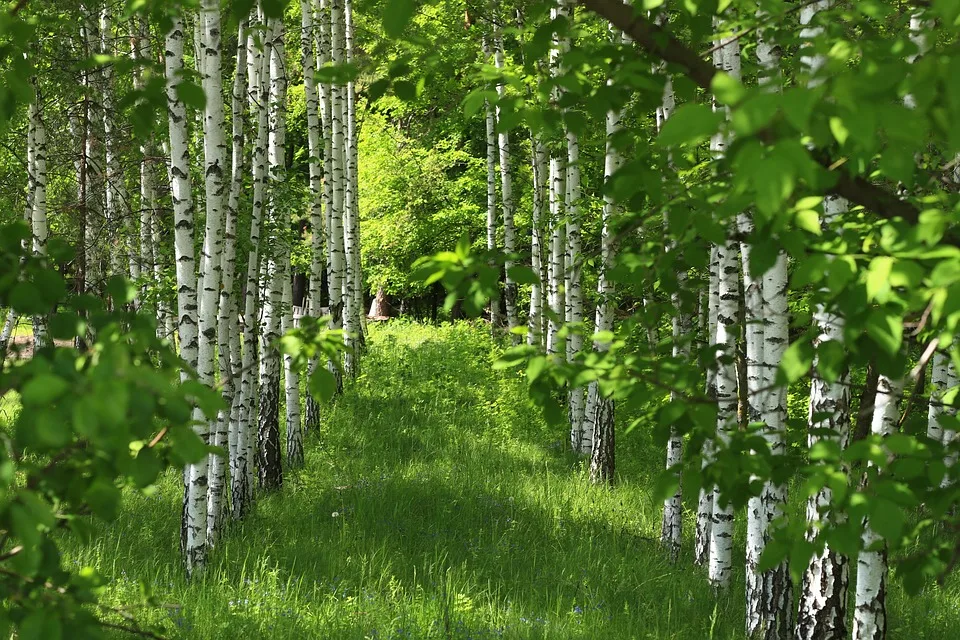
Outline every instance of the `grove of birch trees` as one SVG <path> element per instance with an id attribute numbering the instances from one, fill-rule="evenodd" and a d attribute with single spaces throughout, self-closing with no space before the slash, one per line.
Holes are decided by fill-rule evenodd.
<path id="1" fill-rule="evenodd" d="M 657 506 L 657 550 L 671 565 L 696 564 L 721 607 L 735 589 L 746 604 L 743 638 L 887 638 L 887 595 L 893 575 L 910 594 L 948 580 L 960 558 L 958 377 L 960 156 L 960 1 L 745 0 L 383 0 L 20 1 L 1 8 L 0 305 L 0 390 L 17 394 L 18 416 L 0 435 L 0 627 L 24 637 L 68 637 L 71 628 L 98 633 L 97 584 L 60 563 L 60 530 L 82 537 L 86 517 L 114 518 L 124 495 L 153 485 L 169 469 L 182 474 L 181 559 L 186 578 L 200 582 L 223 537 L 269 493 L 285 494 L 321 431 L 355 428 L 327 422 L 327 407 L 349 395 L 362 370 L 371 322 L 402 314 L 435 321 L 481 316 L 501 351 L 492 366 L 521 377 L 585 482 L 618 492 L 617 443 L 651 431 L 662 465 L 650 495 Z"/>

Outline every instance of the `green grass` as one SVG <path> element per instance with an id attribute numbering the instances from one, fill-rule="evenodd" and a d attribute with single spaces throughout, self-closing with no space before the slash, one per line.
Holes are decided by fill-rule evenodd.
<path id="1" fill-rule="evenodd" d="M 94 543 L 69 548 L 64 562 L 94 566 L 114 581 L 104 591 L 104 601 L 115 606 L 139 600 L 140 581 L 149 583 L 163 606 L 134 609 L 137 619 L 163 626 L 173 638 L 690 638 L 740 638 L 743 634 L 743 574 L 737 573 L 730 595 L 715 600 L 701 570 L 691 566 L 689 553 L 670 566 L 657 543 L 661 507 L 651 499 L 651 488 L 662 463 L 662 451 L 644 428 L 618 439 L 619 484 L 613 491 L 588 485 L 579 460 L 566 453 L 566 434 L 547 426 L 526 396 L 521 377 L 489 369 L 496 350 L 483 328 L 464 324 L 432 328 L 400 322 L 373 328 L 361 378 L 325 414 L 322 432 L 309 435 L 305 469 L 288 477 L 282 493 L 262 497 L 249 520 L 232 524 L 213 554 L 204 579 L 187 583 L 178 562 L 180 475 L 171 471 L 152 496 L 132 495 L 116 523 L 98 527 Z M 895 584 L 889 597 L 890 638 L 960 638 L 960 593 L 955 582 L 908 600 Z M 688 552 L 692 520 L 684 523 Z M 737 548 L 742 557 L 742 524 Z"/>

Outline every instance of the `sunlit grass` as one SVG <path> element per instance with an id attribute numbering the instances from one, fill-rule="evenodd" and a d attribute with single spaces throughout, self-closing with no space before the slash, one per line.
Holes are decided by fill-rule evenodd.
<path id="1" fill-rule="evenodd" d="M 495 350 L 484 329 L 465 324 L 435 328 L 396 323 L 373 329 L 360 380 L 325 413 L 323 431 L 309 435 L 305 469 L 286 478 L 282 493 L 260 497 L 255 514 L 242 523 L 233 523 L 213 553 L 205 578 L 188 584 L 180 568 L 178 547 L 181 483 L 179 472 L 170 472 L 153 496 L 132 495 L 116 523 L 99 528 L 92 544 L 70 548 L 65 562 L 94 566 L 113 581 L 103 595 L 113 607 L 140 600 L 141 582 L 148 584 L 162 606 L 134 609 L 137 619 L 162 626 L 169 637 L 192 638 L 741 638 L 744 615 L 742 567 L 736 573 L 731 594 L 716 600 L 688 554 L 672 567 L 658 546 L 660 507 L 650 495 L 663 453 L 643 427 L 618 440 L 619 484 L 613 491 L 586 483 L 580 461 L 566 452 L 566 434 L 547 426 L 526 396 L 521 377 L 489 369 Z M 953 583 L 908 601 L 895 584 L 890 598 L 891 638 L 960 638 L 959 592 Z M 693 519 L 687 514 L 685 547 L 688 551 Z"/>

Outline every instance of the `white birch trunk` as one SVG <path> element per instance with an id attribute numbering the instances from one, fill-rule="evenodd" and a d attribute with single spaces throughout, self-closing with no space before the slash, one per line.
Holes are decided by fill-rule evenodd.
<path id="1" fill-rule="evenodd" d="M 261 260 L 259 251 L 261 227 L 265 208 L 266 168 L 269 125 L 268 118 L 268 99 L 269 61 L 265 53 L 265 48 L 256 46 L 253 27 L 246 37 L 248 89 L 250 110 L 256 114 L 257 133 L 253 147 L 253 196 L 249 245 L 244 293 L 242 360 L 236 448 L 237 454 L 231 489 L 233 517 L 240 520 L 252 507 L 256 445 L 258 441 L 255 430 L 259 423 L 258 309 L 258 282 Z"/>
<path id="2" fill-rule="evenodd" d="M 566 197 L 566 183 L 567 173 L 565 165 L 567 153 L 560 155 L 554 145 L 549 146 L 549 211 L 548 230 L 550 238 L 548 269 L 548 281 L 549 319 L 546 346 L 547 353 L 552 355 L 561 354 L 566 355 L 566 347 L 557 335 L 566 318 L 565 290 L 564 285 L 566 243 L 566 228 L 562 221 Z M 569 44 L 555 36 L 549 57 L 549 72 L 554 78 L 560 74 L 561 55 Z M 562 6 L 551 9 L 551 19 L 555 20 L 566 15 L 566 7 Z M 560 98 L 560 88 L 553 87 L 550 98 L 551 103 L 554 107 Z"/>
<path id="3" fill-rule="evenodd" d="M 286 232 L 280 219 L 275 191 L 283 176 L 285 124 L 283 110 L 286 90 L 282 40 L 282 23 L 277 19 L 271 19 L 268 24 L 266 40 L 269 71 L 269 138 L 268 149 L 269 183 L 266 204 L 272 230 L 270 246 L 272 250 L 264 270 L 264 291 L 261 336 L 260 395 L 258 441 L 260 486 L 266 489 L 278 489 L 283 481 L 279 424 L 280 355 L 276 348 L 276 341 L 279 337 L 282 314 L 282 297 L 285 272 L 282 255 L 285 251 L 280 236 Z"/>
<path id="4" fill-rule="evenodd" d="M 932 359 L 930 381 L 930 395 L 928 413 L 927 435 L 931 440 L 943 443 L 943 428 L 940 422 L 940 417 L 945 409 L 941 399 L 947 387 L 949 358 L 944 352 L 937 350 L 934 354 Z"/>
<path id="5" fill-rule="evenodd" d="M 359 355 L 363 344 L 362 279 L 360 269 L 360 243 L 357 195 L 358 158 L 357 153 L 355 101 L 355 87 L 353 82 L 347 82 L 341 102 L 344 120 L 344 194 L 343 209 L 346 274 L 344 285 L 344 312 L 347 320 L 344 325 L 348 348 L 345 359 L 345 372 L 354 379 L 359 373 Z M 353 37 L 351 0 L 344 0 L 343 9 L 344 59 L 347 63 L 352 62 L 352 45 Z"/>
<path id="6" fill-rule="evenodd" d="M 548 202 L 548 188 L 549 172 L 547 164 L 547 152 L 539 135 L 533 135 L 531 142 L 531 156 L 533 181 L 531 237 L 531 267 L 538 280 L 531 287 L 531 297 L 528 324 L 527 344 L 541 348 L 545 346 L 544 320 L 546 316 L 543 309 L 547 306 L 546 293 L 549 287 L 547 272 L 547 261 L 544 256 L 544 232 L 549 211 L 544 209 Z"/>
<path id="7" fill-rule="evenodd" d="M 184 30 L 182 18 L 175 17 L 165 42 L 165 67 L 170 145 L 170 181 L 174 215 L 176 272 L 178 292 L 178 328 L 181 356 L 191 369 L 196 369 L 198 361 L 198 319 L 194 240 L 194 215 L 190 174 L 190 153 L 187 141 L 187 117 L 185 105 L 178 96 L 177 87 L 183 79 L 183 60 Z M 206 494 L 201 494 L 192 480 L 204 477 L 207 471 L 207 458 L 185 468 L 185 487 L 184 514 L 181 529 L 181 540 L 188 576 L 204 567 L 206 547 Z M 195 425 L 196 433 L 203 438 L 206 431 L 206 424 Z M 183 371 L 182 379 L 189 379 L 189 371 Z"/>
<path id="8" fill-rule="evenodd" d="M 324 180 L 325 217 L 327 232 L 327 273 L 329 304 L 332 328 L 339 329 L 343 327 L 343 285 L 345 264 L 342 208 L 343 198 L 343 164 L 342 160 L 343 138 L 341 96 L 340 86 L 324 83 L 320 86 L 321 106 L 323 112 Z M 340 28 L 334 26 L 332 18 L 332 0 L 321 0 L 321 24 L 319 42 L 319 60 L 321 65 L 332 62 L 334 45 Z M 342 390 L 342 370 L 338 363 L 331 360 L 326 365 L 335 378 L 338 392 Z"/>
<path id="9" fill-rule="evenodd" d="M 886 636 L 887 626 L 885 602 L 887 572 L 887 550 L 885 541 L 871 528 L 867 517 L 862 536 L 863 549 L 859 555 L 858 562 L 852 637 L 856 640 L 883 640 Z M 880 375 L 878 383 L 871 424 L 871 433 L 884 438 L 896 432 L 899 418 L 899 400 L 903 392 L 905 379 L 892 379 L 885 375 Z"/>
<path id="10" fill-rule="evenodd" d="M 321 290 L 325 264 L 324 247 L 325 243 L 323 167 L 321 157 L 325 154 L 321 144 L 321 111 L 316 82 L 314 76 L 316 57 L 314 49 L 315 36 L 314 15 L 314 3 L 309 0 L 301 0 L 301 49 L 307 122 L 309 165 L 309 187 L 310 191 L 309 218 L 311 237 L 311 259 L 308 306 L 311 315 L 318 318 L 321 313 Z M 320 406 L 310 393 L 305 399 L 305 430 L 318 429 L 320 420 Z M 315 356 L 308 365 L 308 371 L 312 373 L 318 362 Z"/>
<path id="11" fill-rule="evenodd" d="M 497 250 L 497 204 L 496 181 L 497 143 L 495 110 L 489 102 L 485 100 L 486 156 L 486 193 L 487 197 L 486 238 L 488 251 L 492 253 Z M 501 323 L 500 314 L 500 302 L 498 290 L 490 299 L 490 316 L 491 330 L 495 332 L 497 328 Z M 486 36 L 484 36 L 482 46 L 485 61 L 489 59 L 491 54 L 489 44 Z M 499 274 L 496 281 L 499 289 Z"/>
<path id="12" fill-rule="evenodd" d="M 98 240 L 103 232 L 103 175 L 104 163 L 102 159 L 102 105 L 92 100 L 91 96 L 102 95 L 102 72 L 97 68 L 85 69 L 82 78 L 84 93 L 82 146 L 83 150 L 80 172 L 80 198 L 83 208 L 83 229 L 84 291 L 99 291 L 104 277 Z M 84 57 L 88 58 L 100 52 L 100 39 L 98 25 L 98 18 L 92 10 L 85 10 L 81 31 L 84 45 Z"/>
<path id="13" fill-rule="evenodd" d="M 700 565 L 708 565 L 710 560 L 710 543 L 713 512 L 713 492 L 711 487 L 705 486 L 700 488 L 698 499 L 694 551 L 694 563 Z M 709 345 L 716 344 L 717 328 L 718 324 L 720 268 L 718 247 L 714 244 L 710 250 L 709 273 L 706 316 L 707 341 Z M 716 399 L 717 370 L 714 362 L 706 371 L 706 392 L 708 396 Z M 704 443 L 702 453 L 702 465 L 706 466 L 711 460 L 712 450 L 711 440 L 707 439 Z"/>
<path id="14" fill-rule="evenodd" d="M 583 320 L 583 303 L 581 281 L 580 203 L 581 195 L 579 153 L 579 142 L 576 134 L 568 131 L 566 135 L 568 156 L 565 206 L 567 219 L 566 226 L 566 252 L 564 261 L 565 319 L 568 324 L 579 325 Z M 582 454 L 589 454 L 593 447 L 591 436 L 584 428 L 585 390 L 581 387 L 576 387 L 569 390 L 568 405 L 571 443 L 574 450 Z M 583 335 L 578 329 L 569 334 L 566 344 L 566 360 L 572 363 L 583 347 Z"/>
<path id="15" fill-rule="evenodd" d="M 661 532 L 661 543 L 667 550 L 671 562 L 676 562 L 679 556 L 682 540 L 682 497 L 680 485 L 674 494 L 666 498 L 664 502 Z M 690 317 L 681 308 L 680 295 L 675 293 L 672 297 L 674 308 L 674 314 L 672 324 L 672 333 L 673 343 L 672 354 L 674 358 L 685 359 L 689 357 L 689 347 L 684 343 L 691 329 Z M 661 106 L 656 109 L 656 122 L 658 133 L 673 112 L 676 105 L 676 100 L 671 77 L 667 75 Z M 682 460 L 682 436 L 672 427 L 667 443 L 666 460 L 666 469 L 676 469 Z M 688 274 L 684 271 L 677 274 L 678 289 L 683 289 Z M 680 399 L 676 392 L 671 392 L 671 401 L 675 402 Z"/>
<path id="16" fill-rule="evenodd" d="M 774 264 L 756 284 L 749 276 L 749 249 L 742 246 L 747 327 L 747 350 L 748 384 L 751 392 L 750 401 L 760 412 L 760 421 L 764 423 L 764 436 L 772 456 L 781 456 L 785 453 L 786 388 L 775 384 L 775 374 L 788 344 L 787 261 L 785 253 L 780 251 Z M 755 568 L 770 536 L 770 524 L 782 515 L 786 499 L 786 486 L 766 482 L 758 499 L 751 500 L 748 509 L 747 576 L 747 604 L 746 631 L 748 636 L 772 640 L 784 640 L 793 633 L 793 609 L 792 584 L 786 561 L 761 574 Z M 780 48 L 765 38 L 762 30 L 758 33 L 757 58 L 763 71 L 758 83 L 780 92 Z M 751 321 L 760 324 L 760 331 L 752 330 L 749 325 Z M 760 295 L 759 301 L 754 293 L 758 287 Z M 764 19 L 764 14 L 758 11 L 758 19 Z"/>
<path id="17" fill-rule="evenodd" d="M 293 356 L 284 353 L 283 357 L 284 367 L 286 416 L 286 456 L 288 465 L 292 468 L 297 468 L 303 466 L 304 458 L 299 391 L 299 372 L 293 362 Z M 289 276 L 289 256 L 284 260 L 285 276 L 283 283 L 283 308 L 282 329 L 284 333 L 293 329 L 293 317 L 292 308 L 293 304 L 291 278 Z"/>
<path id="18" fill-rule="evenodd" d="M 730 435 L 738 426 L 738 379 L 735 362 L 739 292 L 737 257 L 737 245 L 729 238 L 724 244 L 717 247 L 719 284 L 716 343 L 722 347 L 717 353 L 716 391 L 717 395 L 717 440 L 722 447 L 729 443 Z M 734 514 L 732 506 L 721 498 L 719 489 L 714 487 L 710 538 L 709 579 L 715 589 L 724 590 L 730 586 L 732 567 L 732 545 Z M 738 40 L 728 40 L 714 55 L 714 63 L 737 80 L 740 76 L 740 53 Z M 711 149 L 717 157 L 722 157 L 729 142 L 722 134 L 716 134 L 711 142 Z"/>
<path id="19" fill-rule="evenodd" d="M 243 154 L 244 146 L 243 117 L 244 92 L 246 83 L 246 23 L 239 24 L 234 81 L 231 94 L 232 127 L 231 136 L 231 169 L 228 196 L 226 201 L 221 268 L 221 286 L 218 302 L 217 336 L 220 382 L 226 406 L 218 415 L 212 444 L 225 450 L 229 453 L 226 460 L 216 455 L 210 456 L 210 486 L 208 494 L 208 546 L 214 546 L 227 509 L 225 494 L 228 481 L 227 468 L 234 474 L 237 466 L 237 426 L 235 422 L 237 382 L 240 365 L 233 357 L 239 337 L 238 306 L 235 289 L 236 269 L 236 240 L 239 211 L 239 198 L 243 183 Z"/>
<path id="20" fill-rule="evenodd" d="M 155 220 L 156 198 L 156 188 L 154 170 L 154 160 L 156 153 L 152 136 L 148 140 L 141 142 L 139 149 L 140 155 L 139 242 L 137 269 L 142 280 L 140 291 L 141 300 L 149 289 L 148 282 L 152 277 L 155 284 L 160 282 L 159 263 L 157 256 L 160 250 L 154 228 L 160 222 Z M 136 66 L 134 72 L 134 87 L 139 90 L 144 90 L 146 85 L 141 65 L 147 65 L 150 59 L 149 30 L 145 19 L 134 19 L 131 30 L 131 56 Z M 163 336 L 163 328 L 166 321 L 162 295 L 158 296 L 155 311 L 157 323 L 157 336 Z"/>
<path id="21" fill-rule="evenodd" d="M 32 202 L 31 223 L 33 240 L 32 245 L 34 255 L 40 257 L 46 256 L 49 231 L 47 216 L 47 137 L 43 114 L 42 97 L 38 88 L 35 98 L 35 102 L 31 104 L 29 110 L 32 122 L 34 155 L 32 172 L 34 187 Z M 48 344 L 47 317 L 44 313 L 33 317 L 34 348 L 35 352 Z M 33 86 L 37 86 L 35 78 Z"/>
<path id="22" fill-rule="evenodd" d="M 797 622 L 795 633 L 797 640 L 812 640 L 825 637 L 844 637 L 847 633 L 847 595 L 849 576 L 849 560 L 827 546 L 809 562 L 803 576 Z M 846 447 L 849 435 L 849 399 L 848 375 L 844 374 L 835 383 L 828 383 L 815 373 L 811 382 L 809 424 L 811 430 L 831 430 L 835 435 L 828 436 L 808 435 L 808 446 L 812 446 L 823 437 L 830 437 L 842 448 Z M 844 320 L 820 304 L 814 310 L 813 321 L 819 332 L 815 346 L 831 341 L 843 342 Z M 812 536 L 820 525 L 840 516 L 831 514 L 829 508 L 833 493 L 827 487 L 808 500 L 807 509 L 808 535 Z M 801 30 L 800 37 L 806 39 L 816 37 L 822 31 L 822 27 L 809 27 L 816 13 L 832 6 L 832 0 L 822 0 L 802 9 L 800 13 Z M 828 195 L 824 201 L 824 227 L 830 227 L 847 208 L 846 200 Z M 811 75 L 808 86 L 815 86 L 823 81 L 816 75 L 826 61 L 825 55 L 801 56 L 801 63 Z M 815 420 L 814 416 L 827 416 Z"/>
<path id="23" fill-rule="evenodd" d="M 362 351 L 365 344 L 364 336 L 366 317 L 364 310 L 364 292 L 361 259 L 361 238 L 359 216 L 359 192 L 358 177 L 359 173 L 358 138 L 356 111 L 356 87 L 353 81 L 347 83 L 346 111 L 347 131 L 347 164 L 349 184 L 352 190 L 352 197 L 348 212 L 350 220 L 350 231 L 352 238 L 350 256 L 353 267 L 352 303 L 353 323 L 356 328 L 357 347 Z M 353 23 L 352 0 L 344 0 L 345 40 L 345 57 L 348 64 L 353 62 L 353 38 L 354 28 Z M 359 374 L 359 352 L 351 373 L 354 378 Z"/>
<path id="24" fill-rule="evenodd" d="M 118 114 L 115 107 L 112 65 L 106 64 L 101 69 L 102 109 L 101 113 L 105 144 L 106 189 L 105 194 L 105 221 L 110 231 L 105 241 L 109 247 L 111 266 L 114 275 L 129 275 L 136 280 L 140 273 L 130 273 L 129 244 L 127 240 L 131 235 L 129 195 L 125 186 L 119 155 L 120 144 L 116 125 L 114 121 Z M 112 30 L 112 21 L 109 5 L 103 5 L 100 14 L 100 49 L 104 55 L 113 55 Z"/>
<path id="25" fill-rule="evenodd" d="M 564 288 L 563 283 L 565 247 L 565 227 L 562 221 L 564 210 L 565 176 L 566 173 L 563 160 L 551 154 L 549 162 L 549 231 L 550 241 L 548 266 L 549 294 L 549 317 L 546 348 L 548 354 L 565 354 L 565 347 L 558 333 L 563 324 L 565 316 Z"/>
<path id="26" fill-rule="evenodd" d="M 588 386 L 584 426 L 592 443 L 590 473 L 591 482 L 613 484 L 615 468 L 615 415 L 613 399 L 602 394 L 596 380 Z M 605 194 L 603 200 L 601 240 L 601 261 L 597 287 L 598 299 L 594 327 L 595 333 L 613 331 L 612 299 L 615 291 L 609 274 L 615 259 L 614 235 L 611 226 L 619 210 L 611 195 Z M 606 141 L 604 165 L 604 179 L 607 185 L 622 163 L 621 155 L 614 142 L 614 137 L 621 129 L 621 115 L 620 111 L 610 110 L 606 116 Z M 594 341 L 593 348 L 601 352 L 609 350 L 609 341 Z M 617 40 L 617 31 L 613 30 L 614 39 Z"/>
<path id="27" fill-rule="evenodd" d="M 520 336 L 511 331 L 518 326 L 517 307 L 517 285 L 511 274 L 513 263 L 512 257 L 516 250 L 516 244 L 514 220 L 515 203 L 513 194 L 510 149 L 510 137 L 508 131 L 499 131 L 498 137 L 501 189 L 501 208 L 503 220 L 505 263 L 505 278 L 504 299 L 507 324 L 513 344 L 518 344 Z M 494 56 L 496 68 L 503 71 L 505 67 L 505 56 L 502 35 L 499 22 L 499 14 L 494 18 L 493 35 L 495 51 Z M 506 93 L 506 84 L 500 81 L 497 85 L 498 96 L 503 99 Z M 500 123 L 500 107 L 498 104 L 496 114 L 497 122 Z"/>

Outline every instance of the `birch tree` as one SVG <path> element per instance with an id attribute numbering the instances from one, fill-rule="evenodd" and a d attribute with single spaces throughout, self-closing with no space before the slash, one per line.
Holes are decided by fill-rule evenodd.
<path id="1" fill-rule="evenodd" d="M 546 334 L 544 324 L 546 316 L 544 311 L 547 306 L 546 292 L 549 288 L 547 261 L 544 256 L 544 233 L 549 212 L 548 182 L 549 176 L 547 153 L 540 134 L 532 134 L 531 147 L 531 156 L 533 183 L 532 188 L 531 253 L 531 267 L 537 279 L 532 285 L 528 323 L 527 344 L 531 346 L 544 347 Z"/>
<path id="2" fill-rule="evenodd" d="M 346 178 L 349 191 L 345 202 L 346 214 L 349 224 L 344 227 L 345 254 L 351 265 L 352 281 L 350 286 L 352 322 L 355 334 L 354 360 L 349 372 L 352 377 L 359 375 L 359 354 L 355 352 L 364 346 L 364 329 L 365 317 L 363 299 L 363 282 L 361 264 L 361 241 L 359 211 L 359 155 L 356 104 L 356 86 L 354 80 L 348 80 L 346 87 L 346 96 L 344 106 L 346 114 Z M 345 60 L 348 65 L 354 62 L 354 32 L 352 0 L 344 0 L 344 28 Z"/>
<path id="3" fill-rule="evenodd" d="M 504 297 L 507 326 L 511 331 L 518 326 L 517 305 L 517 285 L 511 272 L 513 265 L 512 257 L 516 250 L 516 237 L 514 221 L 515 206 L 512 182 L 510 136 L 508 131 L 502 128 L 498 133 L 501 194 L 501 211 L 503 220 L 505 264 L 505 280 Z M 502 72 L 505 68 L 505 56 L 500 12 L 496 11 L 493 20 L 493 39 L 495 67 Z M 496 87 L 499 100 L 502 101 L 506 95 L 506 85 L 502 79 Z M 511 332 L 511 339 L 515 345 L 520 337 Z M 497 105 L 496 119 L 499 124 L 501 106 Z"/>
<path id="4" fill-rule="evenodd" d="M 165 45 L 165 68 L 169 134 L 171 195 L 174 211 L 175 251 L 178 298 L 178 328 L 181 356 L 190 368 L 196 368 L 198 361 L 198 316 L 194 244 L 194 214 L 190 173 L 186 106 L 179 96 L 178 87 L 184 80 L 183 64 L 184 29 L 182 17 L 176 16 L 166 36 Z M 206 493 L 195 483 L 206 476 L 207 459 L 186 466 L 185 473 L 185 493 L 181 540 L 188 575 L 204 567 L 206 546 Z M 198 435 L 203 437 L 207 424 L 201 423 L 194 427 Z M 184 370 L 183 379 L 187 379 L 188 373 Z"/>
<path id="5" fill-rule="evenodd" d="M 35 78 L 34 85 L 36 90 L 34 102 L 30 104 L 29 113 L 30 122 L 28 126 L 33 130 L 33 154 L 32 163 L 31 177 L 29 181 L 33 183 L 33 194 L 29 203 L 31 207 L 32 249 L 35 256 L 42 257 L 46 256 L 49 231 L 47 215 L 47 136 L 43 110 L 43 98 Z M 34 352 L 48 344 L 47 319 L 46 314 L 36 314 L 33 319 L 33 330 Z M 2 348 L 0 355 L 6 350 Z"/>
<path id="6" fill-rule="evenodd" d="M 585 411 L 584 429 L 588 431 L 592 444 L 590 468 L 590 481 L 613 483 L 615 467 L 615 416 L 613 399 L 602 393 L 597 382 L 593 380 L 588 387 Z M 613 331 L 612 299 L 614 295 L 614 288 L 609 273 L 615 261 L 614 233 L 612 229 L 613 221 L 617 214 L 617 207 L 612 196 L 607 192 L 603 198 L 601 241 L 601 260 L 597 288 L 598 300 L 594 324 L 595 334 L 605 334 Z M 604 180 L 608 185 L 622 163 L 621 155 L 616 146 L 615 136 L 621 130 L 621 113 L 617 110 L 609 110 L 605 121 L 606 143 L 604 165 Z M 594 342 L 593 348 L 601 352 L 609 350 L 609 341 L 605 338 Z M 620 38 L 616 30 L 612 30 L 615 43 Z"/>
<path id="7" fill-rule="evenodd" d="M 282 50 L 282 22 L 272 17 L 267 23 L 265 53 L 269 70 L 269 137 L 267 154 L 269 185 L 267 192 L 266 209 L 269 218 L 272 248 L 263 273 L 263 305 L 261 337 L 259 425 L 258 434 L 258 465 L 260 486 L 267 489 L 279 489 L 283 480 L 279 424 L 280 355 L 276 348 L 282 316 L 282 299 L 284 279 L 287 275 L 284 257 L 277 253 L 284 253 L 281 239 L 285 229 L 280 217 L 277 191 L 283 176 L 285 122 L 284 105 L 286 82 Z"/>
<path id="8" fill-rule="evenodd" d="M 314 75 L 317 58 L 314 49 L 315 38 L 314 3 L 309 0 L 301 0 L 301 45 L 308 141 L 310 202 L 309 207 L 309 219 L 311 238 L 311 260 L 309 284 L 308 306 L 310 314 L 316 317 L 321 316 L 321 293 L 325 263 L 324 247 L 325 243 L 323 165 L 324 150 L 321 142 L 322 132 L 320 100 Z M 320 421 L 320 406 L 310 393 L 305 400 L 305 430 L 318 429 Z M 308 365 L 308 372 L 312 373 L 318 363 L 315 356 Z"/>
<path id="9" fill-rule="evenodd" d="M 496 170 L 498 151 L 496 128 L 496 111 L 488 100 L 484 100 L 486 140 L 486 234 L 487 250 L 492 253 L 497 250 L 497 224 L 498 220 L 497 211 Z M 490 322 L 493 332 L 501 324 L 499 295 L 492 295 L 490 302 Z M 482 45 L 484 60 L 489 60 L 491 53 L 488 38 L 484 34 Z"/>
<path id="10" fill-rule="evenodd" d="M 822 552 L 815 554 L 803 574 L 796 631 L 798 640 L 846 635 L 847 631 L 846 620 L 847 615 L 848 559 L 827 545 Z M 845 372 L 832 382 L 825 379 L 817 370 L 819 359 L 815 358 L 810 394 L 808 447 L 812 447 L 822 438 L 828 438 L 844 449 L 849 436 L 850 412 L 849 379 Z M 844 319 L 821 302 L 814 307 L 813 322 L 818 334 L 813 342 L 819 352 L 829 343 L 843 345 Z M 810 536 L 814 535 L 815 528 L 831 521 L 830 507 L 832 491 L 826 486 L 808 500 L 806 517 Z M 802 8 L 800 14 L 801 38 L 814 38 L 823 31 L 814 19 L 818 13 L 832 7 L 832 0 L 824 0 Z M 840 216 L 847 211 L 846 199 L 832 195 L 826 197 L 823 204 L 823 228 L 830 229 L 836 225 Z M 816 86 L 822 82 L 819 72 L 827 61 L 823 55 L 803 56 L 801 62 L 811 76 L 807 86 Z M 829 436 L 814 435 L 824 431 L 830 432 Z"/>
<path id="11" fill-rule="evenodd" d="M 246 21 L 242 21 L 238 28 L 235 72 L 231 93 L 231 169 L 225 213 L 223 250 L 221 256 L 222 283 L 218 303 L 217 335 L 219 374 L 226 407 L 219 412 L 213 444 L 228 451 L 228 459 L 224 460 L 221 456 L 210 456 L 210 487 L 208 495 L 208 545 L 214 546 L 226 510 L 225 490 L 228 480 L 227 469 L 232 473 L 241 473 L 238 463 L 238 411 L 237 386 L 241 365 L 237 359 L 239 340 L 238 302 L 235 289 L 236 269 L 236 243 L 240 198 L 244 180 L 244 104 L 247 70 Z"/>
<path id="12" fill-rule="evenodd" d="M 343 196 L 343 121 L 340 86 L 330 83 L 322 83 L 320 87 L 321 107 L 323 111 L 324 181 L 325 216 L 327 232 L 327 275 L 329 298 L 329 310 L 332 328 L 340 330 L 343 326 L 343 285 L 345 266 L 343 220 L 342 216 Z M 333 61 L 334 47 L 338 41 L 339 28 L 333 21 L 334 0 L 321 0 L 321 22 L 319 44 L 319 59 L 322 66 Z M 337 391 L 342 390 L 342 373 L 340 365 L 332 360 L 326 364 L 336 380 Z"/>
<path id="13" fill-rule="evenodd" d="M 858 557 L 854 615 L 853 620 L 853 638 L 857 640 L 881 640 L 886 637 L 887 625 L 885 601 L 887 569 L 887 551 L 885 541 L 872 529 L 868 518 L 865 523 L 862 538 L 863 548 Z M 904 378 L 893 379 L 881 374 L 878 384 L 871 424 L 871 434 L 885 438 L 897 431 L 899 416 L 899 399 L 903 394 Z"/>
<path id="14" fill-rule="evenodd" d="M 264 47 L 257 46 L 254 34 L 255 28 L 262 28 L 262 20 L 251 20 L 251 29 L 246 38 L 248 90 L 250 112 L 256 113 L 256 133 L 252 154 L 253 188 L 252 207 L 246 277 L 244 291 L 243 340 L 240 388 L 241 401 L 238 410 L 237 443 L 237 460 L 231 471 L 231 493 L 234 518 L 242 518 L 252 506 L 253 494 L 253 473 L 255 466 L 255 452 L 259 443 L 259 387 L 258 308 L 259 276 L 261 263 L 260 244 L 261 227 L 265 212 L 267 147 L 269 138 L 268 104 L 269 60 Z"/>
<path id="15" fill-rule="evenodd" d="M 717 350 L 716 375 L 717 422 L 717 439 L 722 447 L 729 443 L 730 433 L 738 427 L 738 379 L 735 363 L 739 290 L 736 243 L 732 238 L 734 229 L 729 229 L 727 240 L 722 244 L 717 245 L 718 301 L 716 336 L 716 344 L 723 348 Z M 719 488 L 714 487 L 710 535 L 709 580 L 716 589 L 725 589 L 729 587 L 732 567 L 733 508 L 726 496 L 721 496 Z M 737 80 L 740 76 L 740 45 L 737 39 L 723 39 L 714 55 L 715 65 Z M 726 152 L 728 141 L 723 133 L 713 135 L 711 142 L 711 151 L 719 158 Z"/>
<path id="16" fill-rule="evenodd" d="M 679 555 L 682 539 L 682 512 L 681 489 L 679 484 L 675 493 L 664 501 L 663 516 L 661 530 L 661 542 L 667 550 L 671 561 L 675 562 Z M 682 311 L 679 293 L 673 295 L 674 315 L 672 322 L 673 344 L 673 358 L 684 358 L 689 356 L 689 348 L 683 343 L 690 330 L 689 316 Z M 656 123 L 659 132 L 675 110 L 676 100 L 671 77 L 667 76 L 661 105 L 656 112 Z M 672 427 L 667 443 L 666 469 L 674 469 L 682 461 L 682 436 Z M 682 288 L 686 281 L 686 272 L 678 273 L 678 288 Z M 671 402 L 679 399 L 676 392 L 671 392 Z"/>
<path id="17" fill-rule="evenodd" d="M 789 340 L 787 298 L 787 259 L 784 251 L 778 251 L 774 264 L 766 273 L 755 277 L 751 263 L 751 245 L 741 240 L 745 314 L 748 420 L 764 424 L 763 434 L 774 460 L 785 453 L 786 387 L 776 384 L 775 372 L 781 362 Z M 746 629 L 747 636 L 778 640 L 787 638 L 792 634 L 793 614 L 792 582 L 785 561 L 764 572 L 760 572 L 758 564 L 771 534 L 769 526 L 783 515 L 786 499 L 786 487 L 766 481 L 759 496 L 750 499 L 747 506 L 746 591 L 747 600 Z M 756 53 L 761 72 L 759 79 L 760 85 L 780 92 L 780 49 L 770 40 L 767 30 L 759 30 Z M 741 235 L 753 233 L 753 219 L 746 211 L 737 219 Z M 756 17 L 762 21 L 765 16 L 761 10 Z"/>

